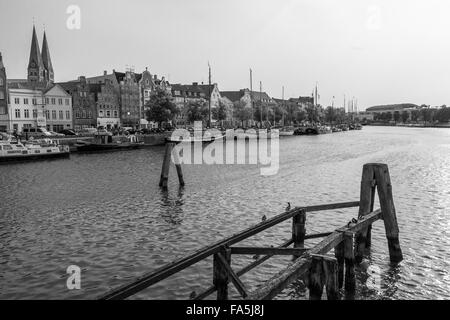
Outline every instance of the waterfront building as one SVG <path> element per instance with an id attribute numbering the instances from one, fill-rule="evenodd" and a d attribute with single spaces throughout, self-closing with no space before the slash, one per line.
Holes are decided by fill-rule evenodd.
<path id="1" fill-rule="evenodd" d="M 202 88 L 197 82 L 193 82 L 192 85 L 176 84 L 171 84 L 171 92 L 174 102 L 177 107 L 179 111 L 175 120 L 176 124 L 179 125 L 187 124 L 187 114 L 188 108 L 191 103 L 206 103 L 208 100 L 208 93 L 204 93 L 204 85 Z"/>
<path id="2" fill-rule="evenodd" d="M 106 121 L 109 126 L 120 125 L 126 127 L 140 127 L 143 122 L 146 126 L 145 115 L 145 105 L 149 100 L 151 95 L 158 87 L 170 92 L 170 85 L 164 78 L 158 79 L 156 75 L 152 76 L 147 68 L 142 74 L 136 73 L 131 69 L 127 70 L 126 73 L 114 71 L 109 75 L 106 70 L 102 76 L 96 76 L 87 78 L 88 84 L 105 84 L 112 85 L 113 91 L 111 92 L 109 87 L 104 91 L 105 98 L 115 100 L 115 98 L 108 96 L 114 93 L 117 97 L 120 109 L 118 112 L 119 122 L 116 121 L 117 118 L 113 116 L 115 114 L 115 110 L 108 111 L 107 109 L 102 111 L 103 107 L 98 108 L 98 114 L 102 113 L 104 115 L 99 117 L 98 122 L 104 123 Z M 110 105 L 108 101 L 104 101 L 106 106 Z M 110 113 L 111 117 L 107 117 L 106 113 Z M 103 106 L 101 101 L 99 105 Z M 110 118 L 110 120 L 105 119 Z"/>
<path id="3" fill-rule="evenodd" d="M 375 106 L 367 108 L 364 116 L 367 119 L 375 120 L 380 117 L 381 114 L 387 115 L 391 117 L 390 121 L 394 121 L 394 114 L 397 113 L 401 114 L 404 112 L 408 112 L 408 118 L 411 119 L 411 114 L 413 111 L 420 110 L 420 106 L 414 104 L 408 103 L 400 104 L 385 105 Z M 353 112 L 353 116 L 360 116 Z"/>
<path id="4" fill-rule="evenodd" d="M 71 96 L 72 103 L 73 125 L 74 130 L 80 130 L 97 126 L 97 108 L 95 98 L 95 93 L 91 92 L 90 87 L 86 80 L 86 77 L 80 76 L 77 81 L 66 82 L 64 83 L 59 83 Z"/>
<path id="5" fill-rule="evenodd" d="M 101 126 L 108 129 L 117 128 L 121 127 L 120 110 L 120 106 L 119 97 L 117 94 L 117 89 L 111 79 L 104 79 L 104 83 L 93 84 L 89 84 L 90 91 L 93 95 L 96 106 L 96 124 L 98 127 Z"/>

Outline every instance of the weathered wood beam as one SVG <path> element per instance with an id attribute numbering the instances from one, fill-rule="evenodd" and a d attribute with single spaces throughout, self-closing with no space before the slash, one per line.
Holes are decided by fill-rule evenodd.
<path id="1" fill-rule="evenodd" d="M 231 253 L 239 255 L 248 255 L 252 254 L 261 255 L 272 255 L 270 256 L 279 255 L 296 255 L 298 256 L 309 250 L 305 248 L 286 248 L 264 247 L 231 247 Z"/>
<path id="2" fill-rule="evenodd" d="M 225 269 L 226 269 L 229 276 L 230 276 L 231 280 L 236 288 L 243 298 L 245 298 L 249 295 L 244 285 L 239 278 L 232 269 L 230 265 L 231 260 L 229 261 L 223 257 L 222 253 L 218 253 L 216 254 L 222 265 Z M 217 284 L 215 284 L 216 286 L 217 288 Z"/>
<path id="3" fill-rule="evenodd" d="M 229 248 L 223 247 L 218 253 L 214 254 L 213 261 L 213 283 L 217 290 L 217 300 L 228 300 L 228 284 L 230 277 L 230 271 L 228 267 L 231 262 L 231 251 Z"/>

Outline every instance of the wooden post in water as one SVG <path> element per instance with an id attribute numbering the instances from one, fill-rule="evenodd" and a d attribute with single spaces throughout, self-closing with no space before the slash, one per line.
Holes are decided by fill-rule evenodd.
<path id="1" fill-rule="evenodd" d="M 213 263 L 213 283 L 217 290 L 217 300 L 228 300 L 228 292 L 229 274 L 227 268 L 223 264 L 221 260 L 218 255 L 219 253 L 226 260 L 229 265 L 231 265 L 231 249 L 227 247 L 222 247 L 218 254 L 214 254 Z"/>
<path id="2" fill-rule="evenodd" d="M 374 164 L 365 164 L 363 167 L 360 194 L 360 204 L 358 218 L 361 218 L 373 211 L 375 191 L 375 187 L 376 183 L 374 172 Z M 365 249 L 371 246 L 371 225 L 369 227 L 357 233 L 355 239 L 355 260 L 358 264 L 362 261 Z"/>
<path id="3" fill-rule="evenodd" d="M 399 241 L 399 231 L 393 199 L 391 182 L 388 167 L 386 164 L 373 164 L 374 168 L 375 178 L 377 182 L 377 188 L 379 200 L 385 227 L 386 235 L 388 242 L 390 261 L 394 263 L 397 263 L 403 260 L 402 252 Z"/>
<path id="4" fill-rule="evenodd" d="M 305 224 L 306 222 L 306 211 L 307 210 L 303 209 L 299 213 L 292 218 L 292 239 L 294 244 L 294 248 L 304 248 L 304 243 L 306 232 Z"/>
<path id="5" fill-rule="evenodd" d="M 165 148 L 165 153 L 163 161 L 161 175 L 160 179 L 159 186 L 167 190 L 171 158 L 173 149 L 174 149 L 175 145 L 175 143 L 171 142 L 167 142 Z M 173 153 L 175 164 L 180 185 L 180 186 L 184 186 L 184 180 L 181 165 L 178 154 L 176 151 L 175 153 Z"/>
<path id="6" fill-rule="evenodd" d="M 323 259 L 323 268 L 325 275 L 325 284 L 327 296 L 327 300 L 339 300 L 338 273 L 338 266 L 337 259 L 335 258 L 325 256 Z"/>
<path id="7" fill-rule="evenodd" d="M 324 281 L 325 277 L 323 270 L 323 265 L 321 256 L 314 256 L 313 254 L 311 264 L 309 271 L 308 280 L 308 284 L 309 294 L 310 300 L 321 300 L 323 292 Z"/>
<path id="8" fill-rule="evenodd" d="M 347 231 L 344 235 L 344 249 L 345 271 L 345 290 L 350 293 L 352 293 L 355 291 L 356 283 L 354 267 L 354 256 L 353 237 L 353 233 L 347 233 Z"/>
<path id="9" fill-rule="evenodd" d="M 337 267 L 338 285 L 339 289 L 343 288 L 344 280 L 344 242 L 340 242 L 334 249 L 335 256 L 337 260 Z"/>

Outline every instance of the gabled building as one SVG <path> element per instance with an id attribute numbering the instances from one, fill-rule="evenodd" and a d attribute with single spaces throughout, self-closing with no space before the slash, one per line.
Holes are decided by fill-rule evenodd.
<path id="1" fill-rule="evenodd" d="M 77 81 L 66 82 L 64 83 L 60 83 L 58 84 L 66 90 L 71 96 L 72 103 L 73 123 L 73 128 L 76 130 L 80 130 L 97 126 L 97 111 L 95 97 L 95 93 L 91 92 L 90 86 L 87 82 L 85 76 L 80 76 Z"/>

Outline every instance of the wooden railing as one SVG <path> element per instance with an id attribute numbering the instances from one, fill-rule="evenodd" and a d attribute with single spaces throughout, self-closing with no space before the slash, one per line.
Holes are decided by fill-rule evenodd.
<path id="1" fill-rule="evenodd" d="M 345 291 L 355 291 L 355 279 L 354 266 L 361 261 L 366 248 L 370 247 L 371 235 L 371 227 L 374 222 L 381 219 L 384 221 L 391 262 L 400 262 L 402 258 L 398 234 L 399 234 L 388 169 L 386 164 L 365 164 L 363 170 L 363 177 L 361 183 L 360 201 L 329 204 L 295 208 L 260 223 L 239 233 L 200 250 L 195 253 L 164 266 L 114 290 L 104 295 L 99 299 L 125 299 L 154 284 L 159 282 L 213 255 L 213 285 L 191 299 L 203 299 L 217 291 L 217 300 L 228 300 L 228 286 L 231 281 L 243 299 L 271 299 L 299 277 L 304 277 L 310 293 L 310 299 L 320 299 L 325 286 L 328 299 L 339 299 L 339 289 L 345 285 Z M 307 213 L 353 207 L 359 207 L 358 219 L 354 219 L 346 225 L 332 232 L 313 234 L 306 234 L 305 224 Z M 291 255 L 296 258 L 292 263 L 253 292 L 247 290 L 240 277 L 275 255 Z M 251 247 L 233 246 L 240 242 L 280 223 L 292 219 L 292 233 L 290 239 L 276 247 Z M 232 255 L 256 255 L 263 256 L 236 272 L 231 267 Z M 311 248 L 305 248 L 305 239 L 326 238 Z M 377 189 L 381 208 L 373 212 L 375 189 Z M 334 249 L 334 257 L 325 254 Z"/>

